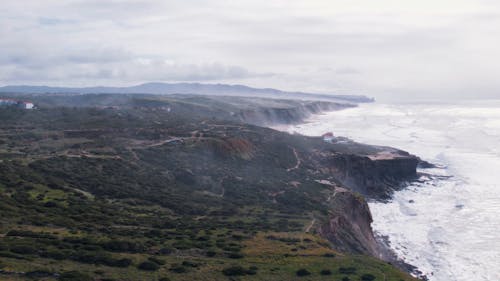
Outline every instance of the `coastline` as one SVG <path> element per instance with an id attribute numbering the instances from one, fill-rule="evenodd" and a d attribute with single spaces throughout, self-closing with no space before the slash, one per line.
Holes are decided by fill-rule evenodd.
<path id="1" fill-rule="evenodd" d="M 400 257 L 397 254 L 391 247 L 387 236 L 381 235 L 373 230 L 373 236 L 376 242 L 376 245 L 378 258 L 404 271 L 421 280 L 428 280 L 427 276 L 415 266 L 406 262 Z M 315 117 L 327 114 L 336 111 L 344 110 L 346 108 L 340 108 L 333 110 L 320 112 L 312 114 L 299 123 L 291 124 L 275 124 L 268 127 L 272 129 L 293 134 L 301 134 L 295 131 L 291 132 L 291 127 L 314 123 L 313 119 Z M 392 199 L 392 194 L 394 191 L 401 190 L 409 186 L 410 183 L 405 179 L 396 184 L 388 197 L 384 195 L 384 198 L 369 198 L 365 196 L 365 200 L 383 203 Z M 433 164 L 418 158 L 418 167 L 432 167 L 435 165 Z M 368 207 L 371 217 L 371 209 Z M 375 147 L 374 145 L 362 144 Z M 412 179 L 417 181 L 417 178 Z M 419 173 L 415 170 L 418 175 Z"/>
<path id="2" fill-rule="evenodd" d="M 406 262 L 399 257 L 395 251 L 391 248 L 390 243 L 387 236 L 385 236 L 375 233 L 375 238 L 378 244 L 380 253 L 383 257 L 381 259 L 404 271 L 421 280 L 426 281 L 428 280 L 428 277 L 421 271 L 417 267 Z"/>
<path id="3" fill-rule="evenodd" d="M 405 262 L 415 266 L 430 280 L 496 280 L 500 273 L 493 262 L 499 259 L 500 245 L 494 237 L 498 226 L 498 181 L 495 175 L 500 164 L 497 144 L 500 131 L 498 103 L 479 102 L 468 104 L 459 101 L 455 103 L 437 104 L 363 104 L 356 108 L 314 116 L 302 125 L 290 129 L 306 135 L 319 135 L 326 131 L 332 131 L 337 135 L 347 136 L 360 142 L 381 145 L 388 144 L 408 151 L 434 164 L 421 163 L 418 170 L 422 177 L 416 181 L 408 182 L 407 187 L 394 193 L 391 200 L 385 203 L 369 202 L 375 221 L 372 225 L 375 232 L 388 236 L 391 242 L 390 246 Z"/>

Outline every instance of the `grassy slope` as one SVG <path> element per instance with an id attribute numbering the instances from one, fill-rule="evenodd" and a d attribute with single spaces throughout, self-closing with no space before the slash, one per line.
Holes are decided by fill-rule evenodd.
<path id="1" fill-rule="evenodd" d="M 31 261 L 8 259 L 3 259 L 4 268 L 19 271 L 30 271 L 38 269 L 43 269 L 58 272 L 70 270 L 77 270 L 81 272 L 97 272 L 97 276 L 119 280 L 154 280 L 167 276 L 172 280 L 225 280 L 229 278 L 220 272 L 224 269 L 236 264 L 245 268 L 256 267 L 256 275 L 239 276 L 237 280 L 342 280 L 345 276 L 352 280 L 360 280 L 364 274 L 373 274 L 377 280 L 412 280 L 406 274 L 399 272 L 389 265 L 369 257 L 358 255 L 347 255 L 334 252 L 328 247 L 328 243 L 313 235 L 308 235 L 292 233 L 260 233 L 243 243 L 248 247 L 243 250 L 245 257 L 237 260 L 217 257 L 210 258 L 186 256 L 163 256 L 159 258 L 167 263 L 157 271 L 153 272 L 141 271 L 131 266 L 125 269 L 113 267 L 99 266 L 63 261 L 56 261 L 48 259 L 35 259 Z M 272 240 L 265 237 L 269 235 L 273 235 L 305 239 L 307 242 L 292 243 Z M 185 265 L 186 273 L 176 273 L 170 270 L 175 264 L 181 264 L 186 261 L 197 264 L 193 267 Z M 134 254 L 121 254 L 138 262 L 146 259 L 150 255 Z M 296 270 L 306 268 L 312 274 L 304 277 L 297 277 Z M 330 270 L 332 275 L 322 275 L 321 270 Z M 356 268 L 352 273 L 341 273 L 350 268 Z M 12 280 L 20 280 L 21 278 L 12 278 Z M 54 278 L 46 278 L 47 281 Z"/>

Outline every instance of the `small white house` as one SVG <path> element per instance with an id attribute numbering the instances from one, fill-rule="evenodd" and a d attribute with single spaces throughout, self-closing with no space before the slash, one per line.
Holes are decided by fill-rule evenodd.
<path id="1" fill-rule="evenodd" d="M 24 107 L 22 108 L 28 109 L 32 109 L 34 108 L 34 104 L 30 102 L 23 102 L 22 106 Z"/>

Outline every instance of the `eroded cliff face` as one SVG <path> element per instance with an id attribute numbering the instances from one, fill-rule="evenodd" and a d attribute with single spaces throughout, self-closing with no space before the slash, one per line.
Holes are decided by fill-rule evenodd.
<path id="1" fill-rule="evenodd" d="M 420 161 L 418 157 L 396 149 L 375 147 L 371 153 L 341 153 L 323 154 L 323 160 L 322 165 L 328 167 L 323 171 L 330 173 L 339 182 L 339 186 L 335 187 L 335 192 L 329 201 L 330 212 L 327 220 L 317 227 L 319 234 L 330 241 L 337 250 L 348 252 L 366 254 L 379 258 L 391 261 L 384 248 L 379 245 L 375 238 L 371 227 L 372 217 L 367 203 L 364 198 L 379 200 L 389 199 L 393 191 L 401 187 L 403 182 L 413 179 L 417 176 L 416 169 Z"/>
<path id="2" fill-rule="evenodd" d="M 417 157 L 401 152 L 399 154 L 388 157 L 376 157 L 362 155 L 348 154 L 337 154 L 325 160 L 330 168 L 330 170 L 335 177 L 351 190 L 358 192 L 371 199 L 389 199 L 393 191 L 400 189 L 403 182 L 414 179 L 417 175 L 416 170 L 419 160 Z"/>
<path id="3" fill-rule="evenodd" d="M 340 251 L 364 254 L 369 254 L 373 256 L 379 256 L 379 250 L 371 228 L 372 218 L 370 211 L 366 202 L 361 196 L 344 189 L 343 191 L 337 192 L 330 202 L 331 209 L 328 221 L 321 225 L 318 230 L 320 235 L 332 242 L 336 249 Z"/>

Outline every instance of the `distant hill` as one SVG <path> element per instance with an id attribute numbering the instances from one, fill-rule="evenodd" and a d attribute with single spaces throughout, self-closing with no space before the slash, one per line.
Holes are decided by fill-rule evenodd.
<path id="1" fill-rule="evenodd" d="M 250 96 L 270 98 L 289 99 L 317 100 L 338 101 L 345 101 L 357 103 L 366 102 L 373 102 L 374 100 L 365 96 L 359 95 L 335 95 L 285 91 L 269 88 L 254 88 L 242 85 L 214 84 L 186 83 L 147 83 L 128 87 L 86 87 L 82 88 L 60 87 L 37 86 L 21 85 L 0 87 L 0 93 L 18 93 L 41 94 L 49 93 L 56 94 L 86 94 L 109 93 L 140 94 L 187 94 L 210 95 L 239 96 Z"/>

